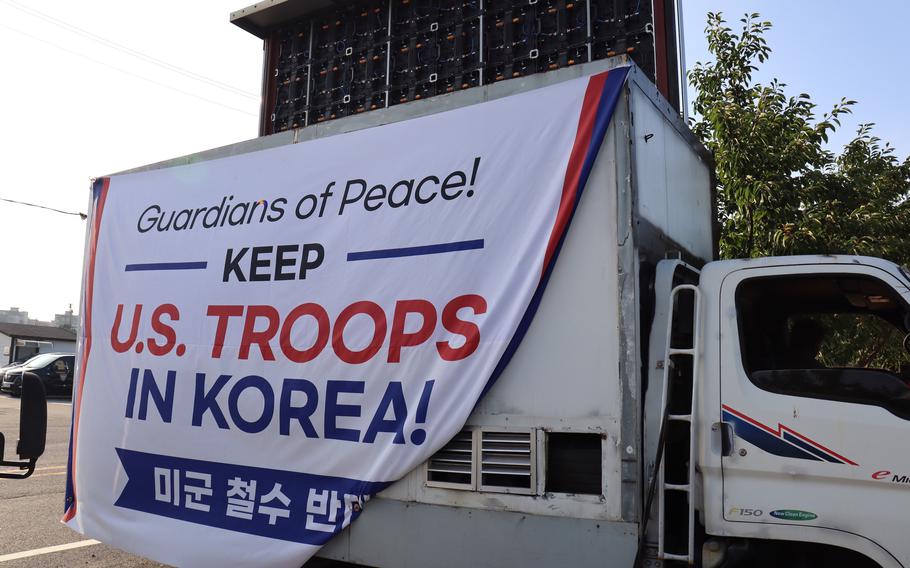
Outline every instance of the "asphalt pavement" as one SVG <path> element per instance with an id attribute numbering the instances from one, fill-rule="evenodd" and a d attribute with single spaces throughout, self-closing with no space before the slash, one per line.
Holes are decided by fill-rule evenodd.
<path id="1" fill-rule="evenodd" d="M 63 512 L 67 457 L 72 406 L 69 400 L 51 399 L 48 403 L 48 430 L 46 450 L 32 476 L 24 480 L 0 479 L 0 568 L 39 567 L 157 567 L 164 566 L 91 540 L 60 523 Z M 19 399 L 0 393 L 0 430 L 6 437 L 5 459 L 14 461 L 19 422 Z M 10 471 L 4 467 L 0 471 Z"/>

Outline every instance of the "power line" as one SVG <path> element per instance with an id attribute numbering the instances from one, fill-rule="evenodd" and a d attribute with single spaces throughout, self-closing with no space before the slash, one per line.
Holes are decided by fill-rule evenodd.
<path id="1" fill-rule="evenodd" d="M 14 8 L 94 41 L 110 48 L 143 60 L 184 76 L 251 99 L 258 100 L 260 96 L 215 79 L 202 75 L 146 54 L 108 39 L 60 19 L 54 17 L 20 3 L 15 0 L 0 0 L 0 1 Z"/>
<path id="2" fill-rule="evenodd" d="M 177 88 L 144 76 L 109 64 L 94 58 L 33 35 L 13 27 L 0 23 L 0 27 L 4 28 L 66 52 L 119 72 L 148 82 L 173 91 L 237 112 L 251 116 L 257 116 L 257 114 L 240 108 L 234 107 L 182 89 Z"/>
<path id="3" fill-rule="evenodd" d="M 77 216 L 84 221 L 87 217 L 86 214 L 79 212 L 71 212 L 62 210 L 47 206 L 26 202 L 6 198 L 0 197 L 0 201 L 1 201 L 43 209 L 67 215 Z"/>

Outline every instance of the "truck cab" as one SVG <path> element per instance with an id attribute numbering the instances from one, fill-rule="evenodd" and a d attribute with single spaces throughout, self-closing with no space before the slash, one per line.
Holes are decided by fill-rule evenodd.
<path id="1" fill-rule="evenodd" d="M 702 269 L 698 283 L 701 350 L 695 380 L 694 428 L 697 432 L 696 495 L 701 495 L 702 519 L 714 557 L 721 558 L 729 546 L 747 547 L 770 541 L 792 541 L 831 545 L 854 550 L 881 566 L 910 565 L 910 549 L 903 537 L 904 501 L 910 499 L 910 460 L 903 446 L 910 413 L 910 280 L 907 269 L 880 259 L 846 256 L 814 256 L 711 262 Z M 759 539 L 755 543 L 730 539 Z"/>

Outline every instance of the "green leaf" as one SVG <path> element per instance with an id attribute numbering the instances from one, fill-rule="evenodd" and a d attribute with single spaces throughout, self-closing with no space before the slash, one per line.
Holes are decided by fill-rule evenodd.
<path id="1" fill-rule="evenodd" d="M 872 124 L 859 125 L 856 137 L 837 154 L 824 146 L 841 125 L 841 115 L 851 114 L 856 101 L 844 97 L 818 120 L 815 115 L 816 106 L 807 92 L 790 98 L 785 94 L 786 84 L 776 78 L 764 86 L 752 79 L 772 52 L 764 36 L 772 22 L 760 21 L 757 13 L 744 15 L 739 34 L 728 28 L 721 13 L 709 13 L 705 32 L 713 61 L 699 62 L 689 74 L 689 80 L 698 93 L 693 103 L 696 114 L 689 120 L 693 130 L 715 157 L 721 253 L 723 257 L 815 253 L 861 253 L 879 256 L 910 265 L 910 160 L 898 161 L 891 146 L 872 135 Z"/>

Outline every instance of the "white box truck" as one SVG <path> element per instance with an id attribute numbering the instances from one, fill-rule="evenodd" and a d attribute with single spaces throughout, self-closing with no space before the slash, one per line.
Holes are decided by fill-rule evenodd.
<path id="1" fill-rule="evenodd" d="M 612 566 L 694 564 L 708 567 L 776 565 L 901 567 L 910 565 L 910 547 L 903 535 L 903 505 L 910 500 L 910 460 L 902 442 L 910 417 L 907 354 L 910 325 L 910 273 L 887 260 L 842 256 L 788 257 L 718 262 L 711 158 L 654 86 L 633 66 L 535 319 L 509 365 L 473 411 L 463 430 L 434 456 L 370 502 L 359 519 L 320 550 L 321 560 L 385 567 Z M 137 170 L 166 168 L 373 127 L 498 98 L 628 64 L 622 57 L 490 85 L 264 137 Z"/>

